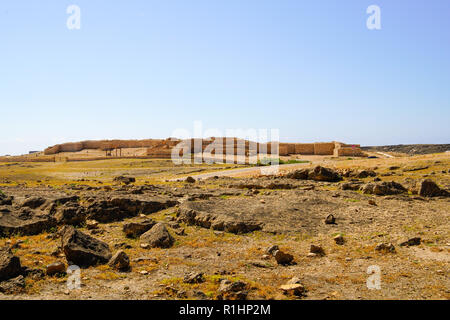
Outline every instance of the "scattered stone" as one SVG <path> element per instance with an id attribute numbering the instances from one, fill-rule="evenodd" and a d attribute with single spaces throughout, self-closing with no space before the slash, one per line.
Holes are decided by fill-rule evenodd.
<path id="1" fill-rule="evenodd" d="M 149 249 L 150 248 L 150 244 L 146 243 L 141 243 L 140 246 L 142 249 Z"/>
<path id="2" fill-rule="evenodd" d="M 185 179 L 185 182 L 190 183 L 195 183 L 196 181 L 193 177 L 189 176 Z"/>
<path id="3" fill-rule="evenodd" d="M 331 214 L 327 216 L 325 220 L 325 224 L 336 224 L 336 220 L 333 214 Z"/>
<path id="4" fill-rule="evenodd" d="M 130 261 L 128 256 L 123 250 L 119 250 L 110 260 L 108 263 L 109 266 L 120 271 L 129 271 L 130 269 Z"/>
<path id="5" fill-rule="evenodd" d="M 218 290 L 220 294 L 217 298 L 220 300 L 227 300 L 231 299 L 240 300 L 245 300 L 248 294 L 246 290 L 247 284 L 241 281 L 237 281 L 233 282 L 229 280 L 222 280 L 221 282 Z"/>
<path id="6" fill-rule="evenodd" d="M 400 242 L 400 246 L 413 246 L 420 245 L 421 243 L 421 238 L 419 237 L 413 237 L 415 238 L 411 238 L 401 243 Z"/>
<path id="7" fill-rule="evenodd" d="M 287 265 L 292 263 L 294 258 L 291 254 L 286 253 L 282 252 L 284 251 L 278 250 L 273 253 L 273 254 L 278 264 L 283 265 Z"/>
<path id="8" fill-rule="evenodd" d="M 339 245 L 343 245 L 345 242 L 344 237 L 341 235 L 337 235 L 333 238 L 335 242 L 335 243 Z"/>
<path id="9" fill-rule="evenodd" d="M 370 177 L 374 177 L 376 176 L 376 172 L 371 170 L 362 170 L 358 172 L 357 177 L 360 178 L 366 178 L 370 176 Z"/>
<path id="10" fill-rule="evenodd" d="M 370 199 L 369 201 L 368 199 L 368 203 L 373 206 L 377 206 L 376 202 L 374 200 Z"/>
<path id="11" fill-rule="evenodd" d="M 137 262 L 147 261 L 155 263 L 158 263 L 159 262 L 156 258 L 143 256 L 141 257 L 140 257 L 133 259 L 133 262 L 139 263 Z"/>
<path id="12" fill-rule="evenodd" d="M 151 247 L 168 248 L 172 246 L 175 240 L 170 234 L 164 224 L 160 223 L 155 224 L 151 229 L 140 236 L 140 240 L 144 243 L 148 243 Z"/>
<path id="13" fill-rule="evenodd" d="M 99 264 L 107 264 L 112 257 L 108 244 L 83 233 L 71 226 L 66 226 L 61 230 L 62 240 L 62 249 L 68 261 L 82 267 L 87 267 Z"/>
<path id="14" fill-rule="evenodd" d="M 118 176 L 113 179 L 114 182 L 122 183 L 126 185 L 128 185 L 135 182 L 137 180 L 133 177 L 119 176 Z"/>
<path id="15" fill-rule="evenodd" d="M 376 251 L 385 252 L 385 253 L 389 252 L 393 253 L 395 252 L 395 248 L 393 244 L 391 243 L 379 243 L 375 248 Z"/>
<path id="16" fill-rule="evenodd" d="M 286 284 L 279 287 L 283 292 L 286 295 L 292 295 L 299 296 L 303 296 L 305 292 L 306 291 L 304 286 L 303 285 L 298 283 L 293 283 L 295 284 Z"/>
<path id="17" fill-rule="evenodd" d="M 313 253 L 320 256 L 324 256 L 325 254 L 325 253 L 322 247 L 321 246 L 312 244 L 310 247 L 310 253 Z"/>
<path id="18" fill-rule="evenodd" d="M 203 273 L 191 272 L 193 273 L 186 274 L 183 280 L 184 283 L 192 284 L 201 283 L 205 281 L 204 275 Z"/>
<path id="19" fill-rule="evenodd" d="M 48 276 L 52 276 L 56 274 L 64 274 L 66 271 L 66 267 L 64 263 L 60 262 L 56 262 L 46 266 L 46 273 Z"/>

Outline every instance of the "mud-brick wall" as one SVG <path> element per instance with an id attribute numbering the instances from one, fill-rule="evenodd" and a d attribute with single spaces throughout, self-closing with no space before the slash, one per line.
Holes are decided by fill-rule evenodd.
<path id="1" fill-rule="evenodd" d="M 314 154 L 317 155 L 334 155 L 335 143 L 333 142 L 329 143 L 314 143 Z"/>
<path id="2" fill-rule="evenodd" d="M 295 146 L 295 154 L 310 155 L 314 155 L 314 143 L 296 143 Z"/>
<path id="3" fill-rule="evenodd" d="M 342 147 L 338 149 L 337 150 L 337 155 L 340 156 L 363 156 L 365 155 L 363 151 L 362 153 L 362 150 L 356 147 L 357 148 L 347 147 Z"/>
<path id="4" fill-rule="evenodd" d="M 287 144 L 285 143 L 280 143 L 279 146 L 279 155 L 281 156 L 285 156 L 289 155 L 289 148 Z"/>

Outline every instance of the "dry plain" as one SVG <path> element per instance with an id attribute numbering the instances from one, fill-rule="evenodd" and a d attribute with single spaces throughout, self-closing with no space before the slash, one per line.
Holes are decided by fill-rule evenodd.
<path id="1" fill-rule="evenodd" d="M 449 267 L 450 263 L 450 197 L 450 157 L 448 153 L 412 156 L 403 155 L 393 158 L 354 158 L 312 157 L 295 167 L 284 168 L 276 175 L 259 175 L 258 170 L 232 177 L 215 177 L 193 182 L 184 181 L 188 176 L 246 167 L 242 165 L 175 165 L 169 160 L 116 159 L 112 160 L 69 162 L 0 162 L 0 234 L 0 245 L 20 260 L 20 270 L 0 283 L 0 299 L 450 299 Z M 69 232 L 94 243 L 85 255 L 93 254 L 92 264 L 81 267 L 81 289 L 69 290 L 66 284 L 70 276 L 62 270 L 56 273 L 48 272 L 49 266 L 62 265 L 66 268 L 79 258 L 71 252 Z M 379 290 L 367 288 L 368 270 L 371 265 L 381 269 Z M 106 244 L 108 253 L 94 251 L 100 246 L 96 241 Z M 125 230 L 131 226 L 140 229 L 130 237 Z M 114 263 L 106 261 L 120 251 L 124 252 Z M 148 238 L 141 236 L 156 230 L 156 226 L 162 230 Z M 428 179 L 435 183 L 438 189 L 422 183 Z M 133 177 L 130 181 L 116 177 Z"/>

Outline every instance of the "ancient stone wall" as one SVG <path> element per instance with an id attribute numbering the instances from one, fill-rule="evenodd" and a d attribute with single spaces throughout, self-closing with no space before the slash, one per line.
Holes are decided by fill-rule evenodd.
<path id="1" fill-rule="evenodd" d="M 272 143 L 263 144 L 235 138 L 227 138 L 192 139 L 182 140 L 171 138 L 164 140 L 153 139 L 139 140 L 112 140 L 86 141 L 71 143 L 60 144 L 45 149 L 44 155 L 54 155 L 64 152 L 78 152 L 86 149 L 107 150 L 111 150 L 123 148 L 146 148 L 146 152 L 147 156 L 155 157 L 170 158 L 172 149 L 183 141 L 188 147 L 187 149 L 189 153 L 209 152 L 214 155 L 221 150 L 222 153 L 243 155 L 268 154 L 272 154 Z M 278 150 L 280 156 L 285 156 L 293 154 L 308 155 L 361 156 L 365 154 L 360 150 L 359 145 L 352 145 L 339 142 L 323 142 L 321 143 L 279 143 Z"/>
<path id="2" fill-rule="evenodd" d="M 333 142 L 329 143 L 314 143 L 314 154 L 317 155 L 334 155 L 335 143 Z"/>

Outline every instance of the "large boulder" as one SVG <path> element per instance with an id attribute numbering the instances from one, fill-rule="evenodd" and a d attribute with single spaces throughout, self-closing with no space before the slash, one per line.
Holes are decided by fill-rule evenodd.
<path id="1" fill-rule="evenodd" d="M 138 237 L 152 228 L 156 223 L 154 220 L 150 219 L 144 220 L 145 221 L 125 223 L 123 226 L 123 231 L 127 237 L 133 238 L 137 238 Z"/>
<path id="2" fill-rule="evenodd" d="M 360 190 L 365 194 L 384 195 L 392 195 L 404 193 L 408 190 L 400 184 L 392 181 L 390 182 L 368 183 L 362 186 L 361 186 Z"/>
<path id="3" fill-rule="evenodd" d="M 66 226 L 61 230 L 62 242 L 62 249 L 68 261 L 81 267 L 87 267 L 99 264 L 104 264 L 108 263 L 112 256 L 109 246 L 106 243 L 85 234 L 71 226 Z"/>
<path id="4" fill-rule="evenodd" d="M 20 260 L 17 256 L 14 256 L 9 247 L 5 247 L 0 249 L 0 281 L 7 280 L 14 277 L 18 276 L 22 271 Z"/>
<path id="5" fill-rule="evenodd" d="M 420 183 L 419 190 L 418 192 L 420 196 L 428 197 L 443 196 L 449 196 L 449 193 L 445 190 L 441 189 L 436 183 L 429 179 L 425 179 Z"/>
<path id="6" fill-rule="evenodd" d="M 342 180 L 342 177 L 335 171 L 331 169 L 320 166 L 316 166 L 314 169 L 309 172 L 308 177 L 309 180 L 321 181 L 332 182 L 337 182 Z"/>
<path id="7" fill-rule="evenodd" d="M 148 231 L 141 235 L 140 240 L 144 243 L 148 243 L 151 247 L 168 248 L 172 246 L 174 242 L 174 238 L 170 234 L 164 224 L 158 223 Z"/>

